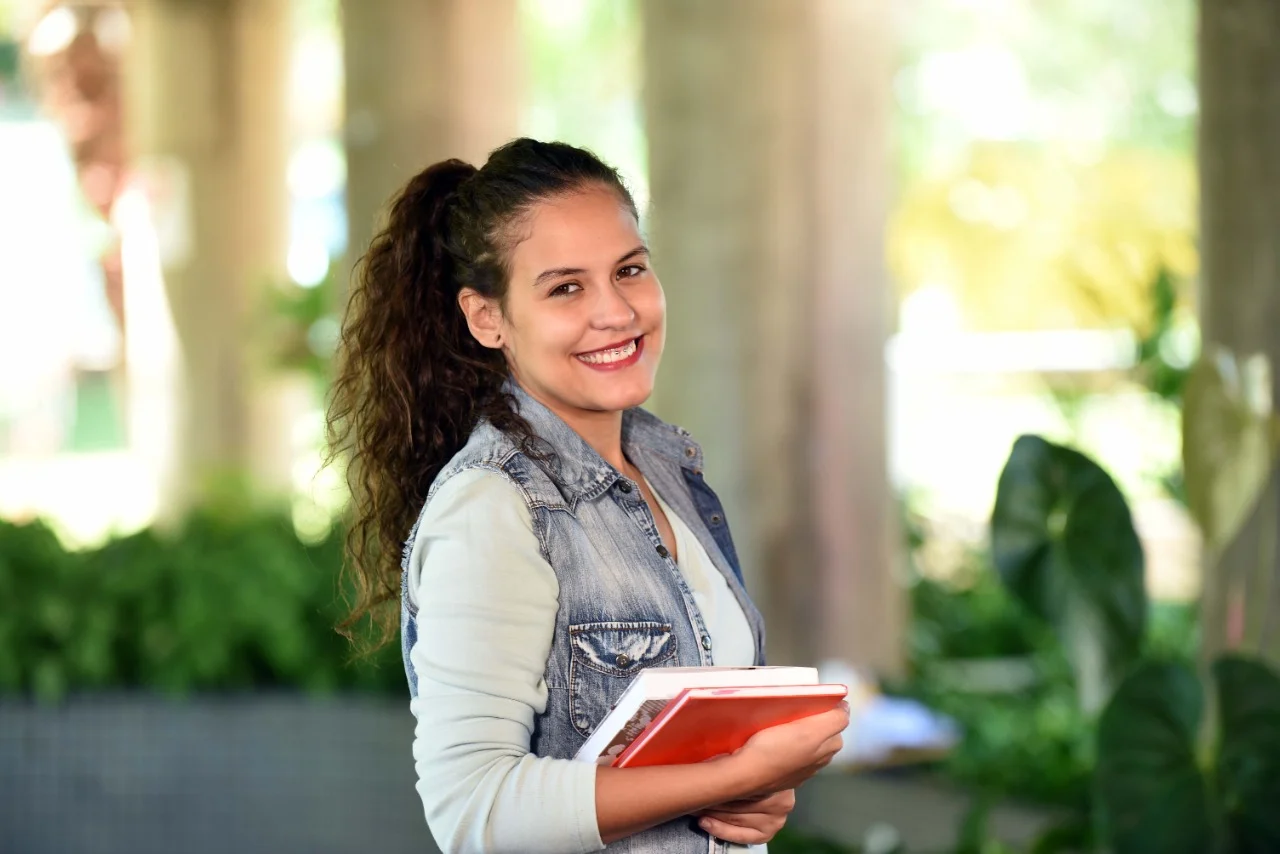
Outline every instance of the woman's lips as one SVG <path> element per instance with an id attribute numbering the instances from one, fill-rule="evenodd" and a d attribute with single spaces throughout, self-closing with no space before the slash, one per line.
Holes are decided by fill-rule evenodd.
<path id="1" fill-rule="evenodd" d="M 634 365 L 642 355 L 644 347 L 644 335 L 608 347 L 586 353 L 579 354 L 575 357 L 587 367 L 600 371 L 614 371 Z"/>

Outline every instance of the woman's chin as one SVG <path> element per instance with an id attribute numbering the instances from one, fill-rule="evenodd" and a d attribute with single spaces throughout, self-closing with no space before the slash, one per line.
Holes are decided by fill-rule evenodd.
<path id="1" fill-rule="evenodd" d="M 601 378 L 605 380 L 592 383 L 593 388 L 586 390 L 594 408 L 609 411 L 620 411 L 640 406 L 651 396 L 653 389 L 652 378 L 643 376 L 629 377 L 618 376 Z"/>

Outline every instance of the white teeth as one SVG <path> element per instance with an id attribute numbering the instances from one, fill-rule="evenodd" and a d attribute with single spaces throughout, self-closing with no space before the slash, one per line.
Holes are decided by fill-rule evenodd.
<path id="1" fill-rule="evenodd" d="M 607 364 L 627 359 L 634 354 L 637 348 L 637 341 L 633 339 L 626 345 L 620 348 L 579 355 L 577 358 L 585 362 L 596 364 Z"/>

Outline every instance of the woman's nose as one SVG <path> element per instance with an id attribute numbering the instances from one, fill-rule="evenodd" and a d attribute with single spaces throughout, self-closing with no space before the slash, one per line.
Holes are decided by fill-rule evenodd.
<path id="1" fill-rule="evenodd" d="M 592 319 L 593 324 L 602 328 L 624 328 L 630 325 L 634 320 L 636 315 L 634 310 L 615 285 L 611 284 L 598 290 L 598 297 L 595 303 Z"/>

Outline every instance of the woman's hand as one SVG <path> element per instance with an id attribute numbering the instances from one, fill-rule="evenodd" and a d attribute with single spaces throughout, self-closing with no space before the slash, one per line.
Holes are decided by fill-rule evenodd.
<path id="1" fill-rule="evenodd" d="M 739 800 L 756 800 L 768 794 L 796 788 L 826 766 L 843 746 L 842 734 L 850 722 L 849 702 L 843 701 L 830 711 L 759 731 L 728 758 L 741 768 L 742 779 L 746 780 L 745 796 Z"/>
<path id="2" fill-rule="evenodd" d="M 698 812 L 699 826 L 715 837 L 728 842 L 750 845 L 766 844 L 781 830 L 795 805 L 795 789 L 787 789 L 759 798 L 733 801 Z"/>
<path id="3" fill-rule="evenodd" d="M 786 795 L 827 764 L 842 746 L 841 733 L 849 722 L 848 704 L 842 703 L 831 711 L 760 731 L 732 754 L 693 764 L 631 768 L 598 767 L 596 774 L 597 822 L 601 839 L 608 844 L 677 817 L 697 814 L 719 823 L 707 829 L 717 837 L 731 841 L 771 837 L 783 824 L 795 800 Z"/>

